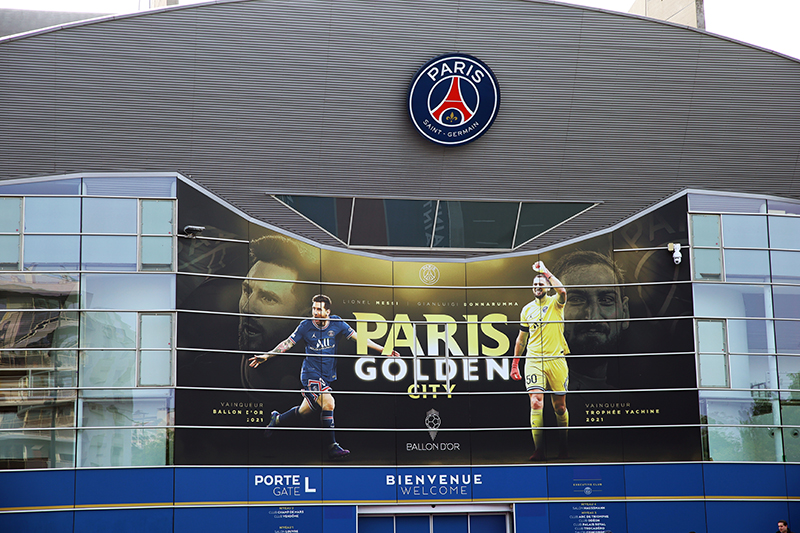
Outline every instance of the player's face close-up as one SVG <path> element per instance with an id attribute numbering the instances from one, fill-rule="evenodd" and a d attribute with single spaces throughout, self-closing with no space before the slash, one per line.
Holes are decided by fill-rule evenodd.
<path id="1" fill-rule="evenodd" d="M 575 268 L 562 277 L 561 281 L 567 287 L 567 300 L 564 313 L 565 321 L 581 321 L 579 322 L 566 322 L 564 334 L 570 349 L 577 353 L 615 353 L 621 332 L 629 326 L 626 320 L 629 316 L 627 297 L 622 297 L 620 288 L 615 286 L 615 277 L 612 270 L 604 265 L 592 265 Z M 580 285 L 595 285 L 591 287 L 574 287 Z"/>
<path id="2" fill-rule="evenodd" d="M 330 316 L 331 312 L 329 309 L 327 309 L 324 302 L 318 302 L 314 301 L 312 307 L 312 315 L 316 322 L 323 322 Z"/>
<path id="3" fill-rule="evenodd" d="M 783 523 L 779 523 L 778 526 L 778 530 L 780 533 L 784 533 L 788 531 L 788 527 L 784 524 Z"/>
<path id="4" fill-rule="evenodd" d="M 288 336 L 296 325 L 296 321 L 291 319 L 270 318 L 252 315 L 272 315 L 296 317 L 303 313 L 303 306 L 293 291 L 294 283 L 298 278 L 297 273 L 291 269 L 271 263 L 257 262 L 248 273 L 248 278 L 264 278 L 288 281 L 267 281 L 256 279 L 246 279 L 242 284 L 242 291 L 238 309 L 242 313 L 239 324 L 239 343 L 242 350 L 262 351 L 271 348 L 271 345 Z"/>
<path id="5" fill-rule="evenodd" d="M 547 290 L 548 284 L 544 276 L 535 276 L 532 289 L 534 294 L 537 299 L 541 298 L 545 295 Z"/>

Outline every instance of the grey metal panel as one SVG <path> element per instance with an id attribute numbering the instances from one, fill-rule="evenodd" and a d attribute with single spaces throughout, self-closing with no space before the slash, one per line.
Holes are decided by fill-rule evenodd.
<path id="1" fill-rule="evenodd" d="M 601 205 L 523 247 L 531 251 L 609 227 L 687 187 L 799 197 L 800 63 L 698 31 L 635 17 L 534 0 L 337 0 L 253 0 L 193 6 L 112 19 L 0 43 L 0 179 L 76 171 L 119 170 L 179 171 L 253 217 L 324 244 L 336 245 L 336 240 L 267 196 L 271 192 L 437 198 L 602 201 Z M 428 59 L 451 50 L 477 55 L 496 72 L 502 92 L 500 113 L 493 127 L 478 141 L 454 149 L 432 145 L 415 132 L 408 119 L 404 101 L 411 76 Z M 437 251 L 437 255 L 469 257 L 481 254 Z"/>
<path id="2" fill-rule="evenodd" d="M 22 9 L 0 9 L 0 37 L 31 31 L 69 22 L 94 18 L 106 15 L 108 13 L 88 13 L 53 11 L 30 10 Z"/>

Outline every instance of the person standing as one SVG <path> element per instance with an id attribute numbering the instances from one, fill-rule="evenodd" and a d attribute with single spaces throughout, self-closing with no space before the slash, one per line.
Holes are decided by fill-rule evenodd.
<path id="1" fill-rule="evenodd" d="M 520 381 L 523 377 L 519 370 L 519 360 L 525 354 L 524 378 L 530 401 L 530 420 L 535 451 L 529 460 L 540 461 L 545 459 L 543 427 L 544 390 L 552 390 L 551 401 L 559 427 L 569 426 L 569 415 L 566 403 L 566 393 L 568 386 L 568 368 L 565 356 L 570 352 L 564 336 L 564 309 L 567 298 L 566 288 L 548 269 L 543 262 L 537 261 L 532 267 L 536 273 L 532 288 L 535 298 L 520 311 L 520 330 L 515 345 L 511 374 L 512 379 Z M 568 457 L 566 431 L 559 434 L 559 459 Z M 549 287 L 555 290 L 555 295 L 547 295 Z"/>
<path id="2" fill-rule="evenodd" d="M 256 368 L 276 355 L 286 352 L 302 339 L 305 343 L 305 356 L 301 369 L 301 378 L 303 399 L 300 404 L 283 413 L 272 411 L 268 428 L 294 425 L 300 418 L 319 411 L 322 426 L 328 429 L 328 456 L 332 459 L 340 459 L 348 456 L 350 451 L 342 447 L 336 440 L 334 418 L 335 401 L 332 392 L 331 383 L 337 379 L 336 370 L 337 363 L 336 354 L 340 337 L 357 340 L 357 333 L 339 316 L 331 315 L 331 300 L 327 295 L 319 294 L 312 298 L 312 319 L 304 319 L 291 335 L 280 343 L 270 352 L 254 355 L 249 360 L 249 367 Z M 369 348 L 382 352 L 384 348 L 371 340 L 367 342 Z M 390 356 L 399 356 L 397 352 L 393 351 Z"/>

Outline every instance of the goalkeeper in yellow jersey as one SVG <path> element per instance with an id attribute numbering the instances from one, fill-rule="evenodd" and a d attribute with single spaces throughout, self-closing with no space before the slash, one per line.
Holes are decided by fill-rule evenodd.
<path id="1" fill-rule="evenodd" d="M 535 448 L 530 460 L 540 461 L 545 459 L 544 439 L 543 430 L 537 428 L 543 427 L 544 390 L 552 390 L 551 400 L 559 426 L 566 427 L 570 424 L 565 395 L 568 385 L 568 368 L 565 356 L 570 352 L 564 336 L 564 311 L 567 295 L 566 289 L 541 261 L 537 261 L 532 267 L 536 273 L 532 288 L 535 298 L 522 309 L 520 319 L 520 331 L 516 340 L 511 375 L 514 380 L 522 380 L 519 368 L 519 360 L 525 351 L 524 375 L 526 388 L 530 397 L 532 434 Z M 559 434 L 559 458 L 567 458 L 566 430 Z M 547 295 L 549 288 L 555 289 L 555 295 Z"/>

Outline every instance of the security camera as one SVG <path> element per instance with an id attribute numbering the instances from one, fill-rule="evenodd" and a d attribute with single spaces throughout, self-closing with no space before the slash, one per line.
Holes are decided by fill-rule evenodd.
<path id="1" fill-rule="evenodd" d="M 681 263 L 682 259 L 682 254 L 676 246 L 676 249 L 673 254 L 673 260 L 676 265 Z"/>
<path id="2" fill-rule="evenodd" d="M 184 234 L 191 237 L 194 237 L 201 233 L 205 230 L 205 226 L 186 225 L 183 230 Z"/>
<path id="3" fill-rule="evenodd" d="M 669 251 L 673 252 L 673 260 L 676 265 L 681 263 L 682 259 L 681 248 L 681 244 L 677 243 L 669 243 L 668 248 Z"/>

